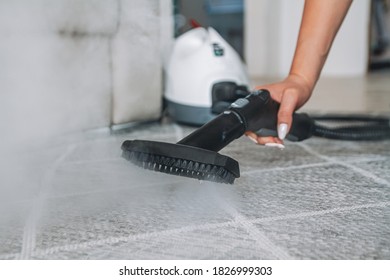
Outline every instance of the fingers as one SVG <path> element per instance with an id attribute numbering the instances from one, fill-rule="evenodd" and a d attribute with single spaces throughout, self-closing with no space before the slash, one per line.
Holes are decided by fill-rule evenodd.
<path id="1" fill-rule="evenodd" d="M 250 140 L 257 144 L 264 145 L 271 144 L 275 144 L 279 145 L 278 148 L 281 145 L 283 145 L 283 141 L 281 140 L 277 137 L 267 136 L 269 137 L 261 137 L 257 136 L 254 132 L 248 131 L 245 134 Z M 268 145 L 271 146 L 273 145 Z"/>
<path id="2" fill-rule="evenodd" d="M 287 89 L 283 94 L 278 113 L 278 126 L 277 128 L 278 132 L 278 136 L 281 140 L 285 139 L 285 138 L 289 131 L 292 123 L 292 116 L 297 104 L 298 100 L 298 92 L 294 89 Z"/>
<path id="3" fill-rule="evenodd" d="M 257 136 L 254 132 L 248 131 L 244 133 L 246 134 L 245 135 L 252 141 L 257 144 L 258 144 Z"/>
<path id="4" fill-rule="evenodd" d="M 281 140 L 276 137 L 269 136 L 267 137 L 257 137 L 257 140 L 259 144 L 264 145 L 271 143 L 280 144 L 282 144 Z"/>
<path id="5" fill-rule="evenodd" d="M 314 86 L 306 83 L 308 81 L 297 75 L 289 75 L 287 78 L 279 82 L 257 87 L 259 89 L 264 88 L 270 91 L 272 99 L 281 104 L 280 105 L 277 117 L 277 125 L 278 137 L 258 137 L 254 134 L 251 134 L 252 138 L 259 144 L 274 143 L 283 143 L 282 141 L 287 136 L 292 124 L 292 118 L 294 111 L 305 103 L 310 98 L 313 87 Z"/>
<path id="6" fill-rule="evenodd" d="M 256 144 L 264 145 L 267 147 L 273 147 L 281 149 L 284 149 L 285 147 L 283 143 L 283 141 L 276 137 L 257 137 L 257 138 L 255 141 L 252 135 L 247 136 L 254 142 L 258 143 Z"/>

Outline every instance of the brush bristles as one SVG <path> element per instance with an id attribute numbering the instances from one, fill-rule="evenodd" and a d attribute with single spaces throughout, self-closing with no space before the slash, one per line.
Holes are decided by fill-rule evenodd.
<path id="1" fill-rule="evenodd" d="M 124 154 L 125 157 L 136 165 L 143 168 L 160 172 L 204 180 L 222 183 L 233 184 L 235 179 L 234 175 L 223 167 L 210 164 L 207 164 L 194 161 L 186 160 L 164 156 L 154 155 L 147 153 L 131 151 L 126 151 Z"/>

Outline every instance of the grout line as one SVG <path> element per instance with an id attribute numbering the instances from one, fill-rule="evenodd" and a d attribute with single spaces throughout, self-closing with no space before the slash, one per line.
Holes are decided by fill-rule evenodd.
<path id="1" fill-rule="evenodd" d="M 245 216 L 241 215 L 235 208 L 228 204 L 227 204 L 225 200 L 222 200 L 220 196 L 216 195 L 215 186 L 211 185 L 209 189 L 213 190 L 212 191 L 212 195 L 226 212 L 232 216 L 237 223 L 239 225 L 254 239 L 255 243 L 260 250 L 265 250 L 267 251 L 276 257 L 276 259 L 292 259 L 292 256 L 285 249 L 280 247 L 267 237 L 266 234 L 256 227 L 250 220 L 245 218 Z"/>
<path id="2" fill-rule="evenodd" d="M 260 169 L 244 171 L 240 174 L 247 175 L 261 173 L 271 172 L 276 171 L 285 171 L 290 170 L 303 169 L 313 167 L 317 167 L 326 166 L 334 164 L 337 162 L 333 162 L 329 160 L 327 160 L 324 162 L 316 163 L 299 165 L 295 166 L 280 167 L 276 167 L 265 169 Z M 371 159 L 358 159 L 350 161 L 348 162 L 351 163 L 361 163 L 375 161 L 382 161 L 386 160 L 385 158 L 381 157 L 377 159 L 369 158 Z M 310 153 L 313 155 L 315 154 Z"/>
<path id="3" fill-rule="evenodd" d="M 29 259 L 30 256 L 35 246 L 36 227 L 35 224 L 38 214 L 37 215 L 38 208 L 38 204 L 36 199 L 34 199 L 32 203 L 30 215 L 27 218 L 25 226 L 23 232 L 23 236 L 22 247 L 20 255 L 20 259 Z"/>
<path id="4" fill-rule="evenodd" d="M 334 208 L 325 210 L 313 211 L 304 212 L 293 214 L 284 215 L 264 218 L 260 218 L 252 220 L 252 222 L 257 223 L 270 222 L 284 220 L 296 219 L 301 218 L 321 216 L 323 215 L 344 212 L 358 210 L 362 209 L 375 208 L 384 208 L 390 206 L 390 201 L 385 201 L 383 202 L 374 203 L 366 204 L 349 206 L 341 207 Z"/>
<path id="5" fill-rule="evenodd" d="M 229 222 L 214 223 L 192 226 L 187 226 L 179 228 L 161 231 L 157 232 L 145 233 L 120 237 L 110 237 L 103 239 L 79 243 L 36 250 L 32 252 L 30 256 L 49 255 L 64 251 L 72 251 L 105 245 L 110 245 L 122 242 L 133 242 L 141 239 L 156 238 L 160 238 L 164 236 L 202 230 L 209 230 L 224 227 L 242 225 L 237 221 L 227 221 Z M 246 219 L 251 223 L 259 223 L 277 221 L 300 218 L 321 216 L 323 215 L 372 208 L 384 208 L 390 206 L 390 202 L 388 200 L 387 202 L 383 202 L 350 206 L 334 208 L 326 210 L 303 212 L 295 214 L 283 215 L 271 217 L 254 219 Z M 7 258 L 20 258 L 21 253 L 0 255 L 0 259 Z"/>
<path id="6" fill-rule="evenodd" d="M 330 165 L 333 163 L 327 162 L 321 162 L 319 163 L 307 164 L 295 166 L 281 167 L 276 167 L 264 169 L 256 170 L 251 170 L 242 172 L 243 175 L 248 175 L 257 173 L 261 173 L 279 171 L 283 171 L 299 169 L 303 169 L 311 167 L 315 167 L 322 166 Z"/>
<path id="7" fill-rule="evenodd" d="M 244 228 L 252 238 L 254 238 L 255 242 L 260 249 L 264 249 L 276 257 L 276 259 L 284 260 L 293 259 L 293 257 L 287 252 L 289 251 L 284 248 L 283 248 L 276 244 L 269 238 L 267 236 L 263 231 L 258 228 L 249 220 L 245 218 L 241 215 L 239 215 L 234 218 L 238 219 L 239 224 L 243 226 Z"/>
<path id="8" fill-rule="evenodd" d="M 349 163 L 343 162 L 338 160 L 321 154 L 317 152 L 310 147 L 305 144 L 301 143 L 296 144 L 300 146 L 306 151 L 311 154 L 317 157 L 327 161 L 327 162 L 337 164 L 348 168 L 358 173 L 363 176 L 371 179 L 377 183 L 382 185 L 389 186 L 390 186 L 390 182 L 386 180 L 379 177 L 372 173 Z"/>
<path id="9" fill-rule="evenodd" d="M 63 155 L 58 158 L 44 175 L 41 183 L 42 187 L 37 197 L 33 201 L 32 211 L 31 212 L 27 219 L 23 234 L 23 241 L 20 256 L 21 259 L 29 259 L 34 251 L 36 243 L 36 231 L 37 223 L 41 215 L 45 200 L 48 195 L 54 175 L 57 169 L 71 152 L 75 151 L 76 145 L 70 145 Z"/>

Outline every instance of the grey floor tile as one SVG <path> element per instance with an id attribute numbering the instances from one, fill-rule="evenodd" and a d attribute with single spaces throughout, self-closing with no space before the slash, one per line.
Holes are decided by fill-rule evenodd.
<path id="1" fill-rule="evenodd" d="M 281 171 L 276 171 L 253 173 L 242 176 L 238 182 L 237 193 L 230 202 L 240 213 L 251 219 L 281 215 L 305 211 L 315 211 L 350 205 L 373 203 L 390 199 L 390 189 L 386 186 L 375 182 L 372 178 L 368 178 L 358 173 L 340 165 L 331 165 L 327 166 L 323 166 Z"/>
<path id="2" fill-rule="evenodd" d="M 230 217 L 223 209 L 210 198 L 209 189 L 195 181 L 185 183 L 170 183 L 144 186 L 111 192 L 90 194 L 86 195 L 54 199 L 48 200 L 43 210 L 41 222 L 37 231 L 37 249 L 42 249 L 69 244 L 79 243 L 111 237 L 117 237 L 147 233 L 189 226 L 194 226 L 206 223 L 216 223 L 229 221 Z"/>
<path id="3" fill-rule="evenodd" d="M 390 186 L 390 157 L 388 160 L 374 161 L 363 162 L 359 163 L 355 163 L 354 165 L 373 174 L 379 178 L 386 180 L 389 184 Z"/>
<path id="4" fill-rule="evenodd" d="M 16 153 L 6 159 L 3 167 L 0 161 L 0 204 L 3 200 L 8 202 L 12 201 L 16 202 L 24 200 L 31 200 L 39 194 L 52 168 L 60 157 L 67 152 L 67 146 L 61 146 L 61 147 L 41 149 L 34 151 L 26 151 L 20 154 Z"/>
<path id="5" fill-rule="evenodd" d="M 243 172 L 255 170 L 266 170 L 283 167 L 292 167 L 302 165 L 321 163 L 326 161 L 310 154 L 301 147 L 291 143 L 286 143 L 286 148 L 282 150 L 272 147 L 272 148 L 254 144 L 253 142 L 242 137 L 231 144 L 224 149 L 220 153 L 230 156 L 239 162 L 241 171 Z"/>
<path id="6" fill-rule="evenodd" d="M 390 216 L 390 207 L 384 207 L 362 209 L 346 212 L 332 213 L 320 216 L 316 216 L 265 222 L 259 223 L 257 227 L 266 232 L 268 237 L 276 244 L 282 247 L 287 248 L 289 253 L 295 258 L 302 259 L 390 259 L 390 228 L 389 224 Z"/>
<path id="7" fill-rule="evenodd" d="M 156 185 L 160 186 L 169 185 L 178 182 L 185 182 L 184 178 L 165 174 L 160 172 L 152 172 L 133 165 L 123 158 L 119 157 L 114 159 L 67 163 L 62 165 L 56 170 L 51 182 L 51 186 L 47 194 L 50 197 L 65 197 L 83 195 L 87 195 L 97 193 L 112 193 L 124 190 L 131 190 L 135 191 L 139 188 Z"/>
<path id="8" fill-rule="evenodd" d="M 38 259 L 42 258 L 53 259 L 135 259 L 266 259 L 275 258 L 273 252 L 262 247 L 257 240 L 250 236 L 247 231 L 239 227 L 231 226 L 211 227 L 208 229 L 204 226 L 200 228 L 195 227 L 189 231 L 175 231 L 148 236 L 142 236 L 138 238 L 126 240 L 107 240 L 107 243 L 93 243 L 83 246 L 72 248 L 60 248 L 54 252 L 46 251 L 38 252 L 34 257 Z"/>
<path id="9" fill-rule="evenodd" d="M 351 162 L 352 161 L 372 160 L 383 159 L 388 159 L 390 156 L 390 141 L 358 142 L 349 141 L 333 140 L 319 138 L 309 139 L 309 141 L 303 142 L 310 147 L 316 152 L 336 160 Z"/>
<path id="10" fill-rule="evenodd" d="M 7 204 L 2 203 L 0 207 L 0 259 L 12 259 L 17 258 L 22 251 L 23 246 L 27 246 L 26 242 L 28 242 L 28 236 L 24 236 L 29 234 L 28 223 L 27 224 L 32 208 L 32 203 L 28 202 L 23 202 L 15 203 L 11 203 Z"/>

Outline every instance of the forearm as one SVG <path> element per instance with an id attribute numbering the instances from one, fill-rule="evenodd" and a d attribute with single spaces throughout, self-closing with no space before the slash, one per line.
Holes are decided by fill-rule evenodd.
<path id="1" fill-rule="evenodd" d="M 257 88 L 269 90 L 272 98 L 280 104 L 278 112 L 277 123 L 278 137 L 266 137 L 258 136 L 253 132 L 249 131 L 247 134 L 251 139 L 260 144 L 275 143 L 280 145 L 290 129 L 293 118 L 292 119 L 293 112 L 305 104 L 310 97 L 324 65 L 334 39 L 353 0 L 305 0 L 304 10 L 296 48 L 292 65 L 288 77 L 282 81 L 273 84 L 263 85 Z"/>
<path id="2" fill-rule="evenodd" d="M 290 73 L 290 75 L 294 75 L 299 76 L 306 81 L 311 91 L 314 87 L 319 77 L 334 39 L 345 16 L 353 0 L 305 0 L 304 10 L 298 39 L 295 53 Z"/>

